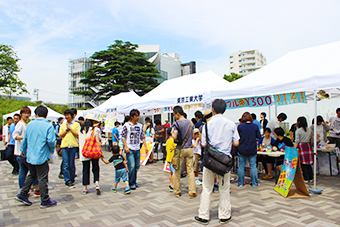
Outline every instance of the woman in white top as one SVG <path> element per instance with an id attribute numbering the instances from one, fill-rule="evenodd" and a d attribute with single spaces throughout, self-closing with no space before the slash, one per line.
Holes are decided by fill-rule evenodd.
<path id="1" fill-rule="evenodd" d="M 317 143 L 327 144 L 327 131 L 328 133 L 331 127 L 327 124 L 329 123 L 325 122 L 322 116 L 318 115 L 317 118 L 317 123 L 316 127 L 317 133 Z M 312 135 L 314 132 L 314 118 L 312 121 L 312 126 L 310 128 L 312 131 Z"/>
<path id="2" fill-rule="evenodd" d="M 13 133 L 13 137 L 15 140 L 15 146 L 14 155 L 16 156 L 19 166 L 19 173 L 18 178 L 19 188 L 21 189 L 25 181 L 27 174 L 29 170 L 29 165 L 26 160 L 26 157 L 22 156 L 22 152 L 20 150 L 21 144 L 26 130 L 27 122 L 31 115 L 31 111 L 29 107 L 25 106 L 21 108 L 20 112 L 21 120 L 16 124 L 15 129 Z M 33 184 L 35 190 L 34 195 L 34 196 L 38 196 L 40 195 L 39 190 L 38 180 L 35 180 Z"/>
<path id="3" fill-rule="evenodd" d="M 93 131 L 94 129 L 94 136 L 99 144 L 100 142 L 99 136 L 100 130 L 98 127 L 99 123 L 93 114 L 88 114 L 85 121 L 81 127 L 79 134 L 79 149 L 80 161 L 82 161 L 83 166 L 82 177 L 83 189 L 82 193 L 85 195 L 89 192 L 87 187 L 90 183 L 90 162 L 92 162 L 92 170 L 94 177 L 94 182 L 96 186 L 95 188 L 96 190 L 97 195 L 101 195 L 101 191 L 99 185 L 99 170 L 100 172 L 99 163 L 99 159 L 92 159 L 84 157 L 82 154 L 83 147 L 87 138 L 90 138 Z"/>

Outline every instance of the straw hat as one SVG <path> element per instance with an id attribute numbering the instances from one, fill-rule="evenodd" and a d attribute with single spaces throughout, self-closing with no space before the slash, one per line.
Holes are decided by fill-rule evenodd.
<path id="1" fill-rule="evenodd" d="M 203 114 L 203 118 L 207 119 L 206 120 L 206 122 L 210 121 L 212 117 L 212 111 L 210 110 L 205 110 Z"/>
<path id="2" fill-rule="evenodd" d="M 98 119 L 96 118 L 94 114 L 90 113 L 88 114 L 87 114 L 85 118 L 88 120 L 92 120 L 95 121 L 94 124 L 94 126 L 98 125 L 100 123 Z"/>

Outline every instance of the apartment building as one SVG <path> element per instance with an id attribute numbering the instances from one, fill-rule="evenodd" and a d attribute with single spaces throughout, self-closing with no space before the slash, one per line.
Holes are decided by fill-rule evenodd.
<path id="1" fill-rule="evenodd" d="M 260 51 L 256 50 L 249 50 L 247 51 L 239 51 L 235 53 L 229 55 L 229 74 L 234 73 L 245 76 L 257 70 L 266 65 L 266 59 L 262 53 Z"/>

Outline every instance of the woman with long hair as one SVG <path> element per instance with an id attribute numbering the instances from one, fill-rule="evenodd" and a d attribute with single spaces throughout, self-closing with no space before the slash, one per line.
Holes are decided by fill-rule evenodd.
<path id="1" fill-rule="evenodd" d="M 93 131 L 94 129 L 94 136 L 98 143 L 100 143 L 99 135 L 100 131 L 101 130 L 97 127 L 99 123 L 93 114 L 88 114 L 85 121 L 82 125 L 79 134 L 79 141 L 80 157 L 80 161 L 82 161 L 83 168 L 82 175 L 82 179 L 83 189 L 82 193 L 85 195 L 89 192 L 87 187 L 90 183 L 90 163 L 92 163 L 92 170 L 94 177 L 94 182 L 96 186 L 95 187 L 97 195 L 101 195 L 101 191 L 99 185 L 99 170 L 100 172 L 99 163 L 99 159 L 92 159 L 84 157 L 81 152 L 85 143 L 86 138 L 90 138 Z"/>
<path id="2" fill-rule="evenodd" d="M 312 130 L 309 130 L 311 129 L 307 127 L 307 121 L 305 117 L 299 117 L 297 120 L 297 125 L 296 136 L 294 146 L 296 148 L 298 148 L 299 152 L 299 158 L 302 170 L 305 183 L 312 183 L 313 181 L 313 170 L 311 165 L 314 163 L 314 159 L 313 150 L 311 145 L 312 139 Z"/>

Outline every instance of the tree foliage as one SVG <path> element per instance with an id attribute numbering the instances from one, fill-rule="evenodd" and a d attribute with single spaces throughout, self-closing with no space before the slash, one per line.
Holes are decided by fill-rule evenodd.
<path id="1" fill-rule="evenodd" d="M 19 69 L 18 63 L 19 59 L 14 51 L 12 46 L 8 45 L 0 44 L 0 91 L 2 91 L 5 93 L 10 95 L 10 97 L 15 93 L 21 94 L 24 93 L 28 93 L 27 89 L 26 88 L 26 84 L 21 81 L 17 75 L 18 72 L 20 72 L 20 67 Z"/>
<path id="2" fill-rule="evenodd" d="M 91 56 L 90 62 L 93 66 L 80 76 L 84 77 L 79 81 L 84 84 L 89 88 L 96 88 L 94 89 L 89 89 L 85 91 L 74 91 L 71 93 L 78 95 L 91 96 L 95 98 L 95 100 L 105 100 L 121 92 L 135 91 L 138 95 L 143 95 L 151 90 L 158 85 L 156 78 L 160 78 L 159 71 L 156 69 L 154 64 L 149 62 L 144 53 L 136 52 L 138 45 L 128 42 L 124 42 L 120 40 L 116 40 L 115 43 L 107 48 L 109 49 L 96 52 Z"/>
<path id="3" fill-rule="evenodd" d="M 228 81 L 230 82 L 237 81 L 235 80 L 239 79 L 243 77 L 243 75 L 240 75 L 235 73 L 231 73 L 231 75 L 226 75 L 225 73 L 223 78 Z"/>

